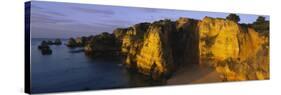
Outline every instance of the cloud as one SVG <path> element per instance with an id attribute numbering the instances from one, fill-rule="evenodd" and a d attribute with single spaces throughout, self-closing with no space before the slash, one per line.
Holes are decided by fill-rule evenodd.
<path id="1" fill-rule="evenodd" d="M 47 14 L 55 16 L 62 16 L 63 17 L 68 15 L 57 12 L 51 11 L 46 11 Z"/>
<path id="2" fill-rule="evenodd" d="M 163 11 L 155 8 L 140 8 L 138 9 L 148 13 L 154 13 L 161 12 Z"/>
<path id="3" fill-rule="evenodd" d="M 31 23 L 43 23 L 41 24 L 46 23 L 50 23 L 54 24 L 63 23 L 71 23 L 75 21 L 72 20 L 63 18 L 59 18 L 52 16 L 48 15 L 48 13 L 32 13 L 31 16 Z"/>
<path id="4" fill-rule="evenodd" d="M 38 6 L 34 4 L 31 4 L 31 8 L 34 9 L 39 9 L 40 10 L 45 8 Z"/>
<path id="5" fill-rule="evenodd" d="M 81 36 L 85 36 L 94 35 L 98 34 L 102 32 L 112 32 L 112 30 L 116 28 L 108 26 L 106 27 L 101 27 L 93 25 L 81 24 L 76 23 L 72 23 L 72 24 L 57 25 L 51 24 L 39 25 L 35 24 L 31 26 L 31 30 L 34 31 L 31 33 L 33 37 L 42 38 L 46 37 L 55 38 L 61 37 L 65 38 Z"/>
<path id="6" fill-rule="evenodd" d="M 77 7 L 72 7 L 72 9 L 82 12 L 89 13 L 99 14 L 106 15 L 113 15 L 114 13 L 114 11 L 101 9 L 93 9 L 89 8 Z"/>
<path id="7" fill-rule="evenodd" d="M 35 4 L 31 4 L 31 8 L 33 12 L 36 12 L 45 13 L 49 15 L 58 16 L 66 16 L 66 15 L 60 12 L 56 12 L 55 10 L 50 10 L 49 7 L 41 6 L 43 5 L 40 6 Z"/>

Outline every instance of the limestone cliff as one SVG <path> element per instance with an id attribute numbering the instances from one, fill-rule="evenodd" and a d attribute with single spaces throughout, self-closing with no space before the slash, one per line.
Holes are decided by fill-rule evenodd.
<path id="1" fill-rule="evenodd" d="M 239 25 L 239 24 L 229 20 L 223 19 L 218 19 L 207 17 L 205 17 L 198 25 L 200 37 L 200 41 L 199 45 L 200 49 L 200 56 L 204 57 L 210 55 L 218 60 L 224 60 L 229 57 L 234 58 L 238 58 L 241 60 L 245 60 L 247 57 L 252 56 L 256 53 L 260 46 L 261 46 L 262 42 L 257 32 L 251 28 L 244 26 Z"/>
<path id="2" fill-rule="evenodd" d="M 242 25 L 232 21 L 224 19 L 218 19 L 207 17 L 205 17 L 198 25 L 200 37 L 199 48 L 200 46 L 200 63 L 205 64 L 210 63 L 208 64 L 214 65 L 218 72 L 224 74 L 224 78 L 226 81 L 233 80 L 239 80 L 260 79 L 269 79 L 269 60 L 268 49 L 263 46 L 268 46 L 267 36 L 260 35 L 252 28 L 246 25 Z"/>
<path id="3" fill-rule="evenodd" d="M 182 17 L 175 21 L 168 20 L 168 19 L 156 21 L 151 23 L 140 23 L 127 28 L 118 28 L 113 31 L 113 34 L 104 33 L 93 37 L 88 37 L 86 41 L 80 41 L 80 43 L 87 43 L 84 45 L 86 53 L 105 54 L 109 53 L 109 55 L 113 54 L 115 51 L 119 51 L 124 58 L 124 63 L 126 67 L 132 69 L 145 75 L 151 76 L 154 79 L 161 79 L 170 77 L 176 70 L 189 64 L 212 65 L 216 70 L 224 75 L 225 80 L 234 80 L 257 79 L 267 79 L 269 76 L 268 40 L 268 36 L 259 34 L 256 30 L 247 25 L 240 24 L 226 19 L 206 17 L 202 20 L 191 19 Z M 77 43 L 79 42 L 72 39 L 69 43 L 73 42 Z"/>
<path id="4" fill-rule="evenodd" d="M 93 36 L 88 38 L 87 37 L 88 41 L 87 40 L 80 42 L 87 43 L 84 47 L 85 54 L 91 56 L 95 57 L 104 56 L 108 57 L 111 56 L 119 56 L 120 50 L 120 44 L 121 43 L 117 42 L 116 37 L 112 34 L 110 34 L 106 32 L 103 33 L 99 35 Z"/>
<path id="5" fill-rule="evenodd" d="M 124 29 L 118 29 L 114 31 L 115 36 L 120 39 L 122 43 L 122 47 L 121 51 L 125 54 L 126 58 L 125 59 L 125 63 L 128 68 L 132 68 L 137 69 L 137 71 L 142 73 L 146 75 L 151 75 L 153 72 L 154 76 L 160 76 L 169 70 L 170 66 L 170 63 L 171 65 L 173 60 L 170 55 L 171 55 L 169 51 L 171 51 L 169 45 L 171 43 L 168 43 L 170 37 L 168 37 L 170 33 L 168 32 L 172 32 L 172 27 L 173 27 L 172 23 L 169 22 L 171 21 L 166 21 L 162 20 L 164 21 L 155 22 L 151 24 L 147 23 L 145 23 L 137 24 L 132 27 L 131 27 Z M 124 34 L 120 37 L 119 34 Z"/>
<path id="6" fill-rule="evenodd" d="M 184 18 L 180 18 L 179 20 L 175 21 L 168 20 L 164 20 L 156 21 L 150 24 L 148 23 L 143 23 L 135 25 L 132 27 L 121 29 L 120 28 L 115 30 L 114 33 L 117 38 L 119 38 L 122 43 L 122 52 L 126 54 L 125 63 L 129 68 L 134 68 L 138 71 L 146 75 L 150 75 L 156 79 L 159 77 L 166 77 L 170 76 L 173 71 L 180 65 L 184 65 L 186 63 L 198 63 L 199 57 L 198 38 L 198 34 L 196 24 L 197 26 L 197 20 Z"/>

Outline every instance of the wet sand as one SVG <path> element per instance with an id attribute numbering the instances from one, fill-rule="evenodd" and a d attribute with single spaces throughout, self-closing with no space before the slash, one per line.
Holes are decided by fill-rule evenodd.
<path id="1" fill-rule="evenodd" d="M 187 84 L 202 83 L 206 83 L 219 82 L 223 81 L 220 78 L 220 74 L 216 72 L 213 68 L 206 66 L 200 66 L 196 64 L 192 64 L 192 65 L 185 66 L 181 68 L 176 72 L 174 76 L 170 77 L 172 78 L 167 81 L 168 86 L 169 85 L 182 84 Z"/>

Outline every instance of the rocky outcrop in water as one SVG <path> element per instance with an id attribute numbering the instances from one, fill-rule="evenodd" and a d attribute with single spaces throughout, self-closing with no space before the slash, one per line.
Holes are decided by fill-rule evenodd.
<path id="1" fill-rule="evenodd" d="M 45 41 L 44 39 L 44 42 L 45 44 L 50 45 L 61 45 L 62 43 L 60 39 L 55 39 L 54 41 L 50 40 Z"/>
<path id="2" fill-rule="evenodd" d="M 52 54 L 52 52 L 51 48 L 50 48 L 48 43 L 46 41 L 42 41 L 41 43 L 42 44 L 38 46 L 38 49 L 41 50 L 42 55 L 48 55 Z"/>
<path id="3" fill-rule="evenodd" d="M 44 55 L 48 55 L 52 54 L 52 51 L 49 45 L 61 45 L 62 43 L 60 39 L 56 39 L 53 41 L 49 40 L 45 41 L 45 40 L 41 42 L 41 43 L 38 47 L 39 50 L 41 50 L 41 53 Z"/>
<path id="4" fill-rule="evenodd" d="M 61 45 L 62 43 L 60 39 L 55 39 L 54 43 L 52 44 L 57 45 Z"/>
<path id="5" fill-rule="evenodd" d="M 79 46 L 75 39 L 74 38 L 70 38 L 67 43 L 66 46 L 71 47 L 69 48 L 74 48 Z"/>
<path id="6" fill-rule="evenodd" d="M 73 38 L 69 38 L 69 39 L 66 45 L 67 47 L 72 48 L 83 47 L 90 43 L 90 40 L 95 36 L 91 36 L 87 37 L 83 36 L 81 37 Z"/>
<path id="7" fill-rule="evenodd" d="M 114 56 L 118 56 L 120 52 L 120 45 L 113 34 L 110 34 L 105 32 L 103 33 L 89 38 L 88 43 L 85 45 L 84 50 L 86 55 L 97 57 L 102 56 L 107 56 L 105 57 Z"/>

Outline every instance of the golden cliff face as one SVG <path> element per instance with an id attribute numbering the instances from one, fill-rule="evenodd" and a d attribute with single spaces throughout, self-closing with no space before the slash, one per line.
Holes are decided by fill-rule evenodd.
<path id="1" fill-rule="evenodd" d="M 150 24 L 148 23 L 140 23 L 128 28 L 118 29 L 114 30 L 114 34 L 121 42 L 121 51 L 125 57 L 124 64 L 129 68 L 137 68 L 137 61 L 136 63 L 137 55 L 141 52 L 139 52 L 142 46 L 143 46 L 144 36 L 145 35 Z"/>
<path id="2" fill-rule="evenodd" d="M 268 37 L 261 36 L 253 29 L 245 25 L 241 25 L 235 22 L 226 19 L 205 17 L 203 20 L 197 20 L 185 18 L 181 18 L 175 21 L 166 20 L 162 20 L 151 23 L 140 23 L 128 28 L 116 29 L 113 34 L 122 43 L 121 50 L 125 57 L 125 64 L 127 67 L 136 69 L 137 71 L 146 75 L 150 75 L 155 78 L 163 77 L 170 74 L 182 65 L 189 64 L 210 64 L 216 68 L 218 72 L 223 73 L 226 80 L 232 80 L 259 79 L 264 79 L 269 77 L 268 60 Z M 254 72 L 254 74 L 250 74 L 250 72 Z"/>
<path id="3" fill-rule="evenodd" d="M 118 33 L 120 33 L 125 30 L 127 31 L 120 39 L 122 42 L 122 52 L 125 53 L 125 62 L 124 62 L 128 67 L 137 69 L 139 73 L 140 72 L 146 75 L 150 75 L 156 77 L 154 78 L 159 77 L 161 76 L 172 68 L 173 60 L 171 52 L 170 43 L 171 35 L 173 31 L 174 25 L 171 21 L 158 21 L 160 22 L 155 22 L 151 24 L 138 24 L 128 29 L 115 30 L 114 34 L 118 35 Z"/>
<path id="4" fill-rule="evenodd" d="M 200 37 L 200 44 L 199 42 L 200 48 L 200 56 L 206 56 L 211 55 L 218 60 L 224 60 L 231 57 L 232 58 L 238 58 L 242 60 L 245 60 L 246 58 L 255 54 L 261 45 L 261 39 L 256 31 L 251 28 L 245 27 L 247 26 L 242 26 L 232 21 L 223 19 L 217 19 L 213 18 L 205 17 L 198 25 Z"/>
<path id="5" fill-rule="evenodd" d="M 254 29 L 250 28 L 246 28 L 248 27 L 244 28 L 239 28 L 244 31 L 240 31 L 240 34 L 238 36 L 239 41 L 238 42 L 240 46 L 240 49 L 239 56 L 241 60 L 245 60 L 247 58 L 255 55 L 262 46 L 260 45 L 264 44 L 264 42 L 261 36 L 259 36 L 259 35 Z"/>
<path id="6" fill-rule="evenodd" d="M 200 56 L 204 57 L 205 56 L 213 55 L 214 58 L 221 60 L 223 60 L 229 57 L 232 57 L 237 58 L 239 54 L 239 44 L 237 36 L 238 36 L 240 30 L 238 24 L 235 23 L 231 21 L 222 19 L 217 19 L 206 17 L 198 24 L 198 25 L 200 37 L 200 41 L 199 45 L 200 49 Z"/>
<path id="7" fill-rule="evenodd" d="M 128 28 L 120 29 L 116 29 L 114 32 L 115 36 L 122 42 L 121 49 L 125 56 L 125 63 L 127 67 L 137 69 L 137 71 L 142 73 L 146 75 L 150 75 L 155 78 L 167 76 L 171 74 L 178 67 L 185 64 L 197 64 L 199 59 L 199 51 L 198 44 L 199 44 L 198 40 L 199 35 L 197 31 L 197 20 L 184 18 L 180 18 L 180 19 L 176 21 L 164 20 L 157 21 L 150 24 L 148 23 L 144 23 L 138 24 Z"/>
<path id="8" fill-rule="evenodd" d="M 269 79 L 269 59 L 268 50 L 266 46 L 268 47 L 267 37 L 261 35 L 253 29 L 247 26 L 236 23 L 235 22 L 223 19 L 217 19 L 213 18 L 205 17 L 198 25 L 200 37 L 199 48 L 200 46 L 200 58 L 201 56 L 200 63 L 203 64 L 210 64 L 214 66 L 218 72 L 222 73 L 225 81 L 245 80 L 258 79 Z"/>
<path id="9" fill-rule="evenodd" d="M 151 70 L 153 69 L 160 73 L 162 73 L 167 70 L 164 68 L 164 64 L 168 64 L 167 63 L 163 57 L 165 56 L 167 52 L 162 52 L 164 47 L 163 45 L 162 47 L 162 39 L 160 35 L 162 35 L 158 32 L 161 31 L 161 27 L 158 27 L 152 26 L 147 30 L 149 31 L 147 35 L 146 34 L 146 39 L 145 39 L 142 47 L 140 50 L 140 52 L 136 59 L 137 68 L 140 68 L 142 73 L 149 73 L 153 71 L 145 71 L 147 70 Z M 152 65 L 155 65 L 155 68 L 152 68 Z M 172 59 L 168 59 L 166 60 L 170 60 Z"/>

